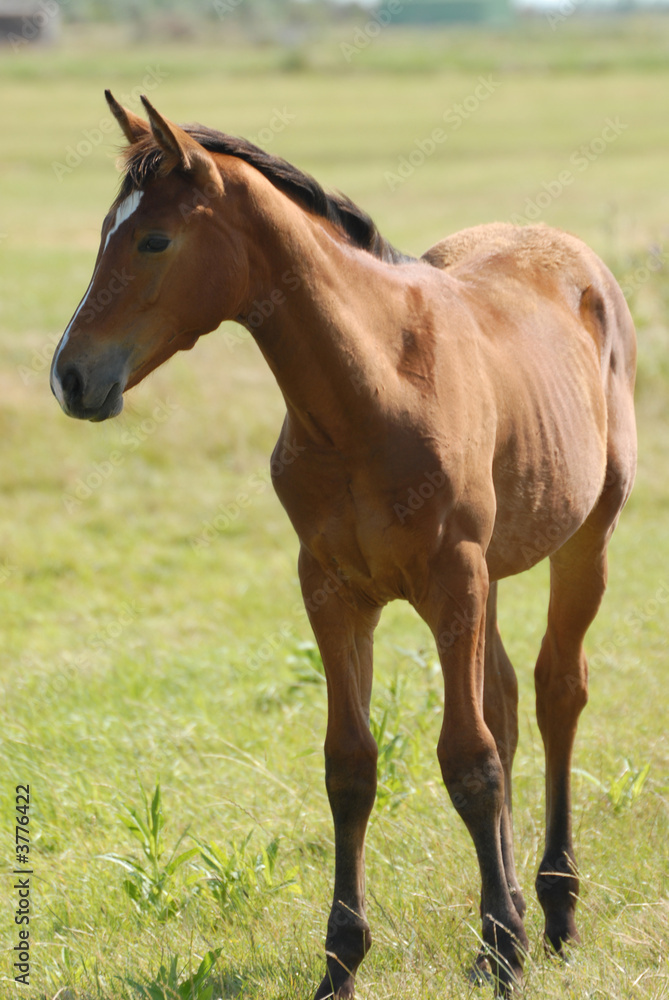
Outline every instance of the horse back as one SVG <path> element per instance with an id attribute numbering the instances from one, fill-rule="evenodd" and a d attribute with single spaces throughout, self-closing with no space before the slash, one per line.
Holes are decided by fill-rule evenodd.
<path id="1" fill-rule="evenodd" d="M 499 223 L 469 229 L 443 240 L 425 253 L 423 260 L 453 277 L 473 314 L 484 346 L 485 390 L 495 398 L 496 439 L 493 469 L 497 507 L 496 527 L 488 554 L 494 576 L 504 576 L 539 560 L 561 545 L 587 517 L 613 475 L 629 491 L 633 477 L 635 447 L 633 392 L 636 348 L 633 323 L 623 295 L 611 272 L 587 245 L 569 234 L 544 226 L 520 227 Z M 545 542 L 528 545 L 526 533 L 529 526 L 532 539 L 545 536 Z"/>
<path id="2" fill-rule="evenodd" d="M 470 228 L 449 236 L 426 251 L 422 259 L 431 265 L 465 281 L 478 280 L 486 282 L 494 295 L 499 295 L 501 287 L 520 282 L 526 294 L 530 289 L 567 307 L 594 341 L 600 359 L 602 378 L 607 381 L 611 370 L 622 369 L 629 388 L 633 389 L 636 358 L 636 342 L 633 322 L 622 291 L 612 274 L 596 253 L 577 237 L 546 225 L 517 226 L 509 223 L 494 223 Z"/>

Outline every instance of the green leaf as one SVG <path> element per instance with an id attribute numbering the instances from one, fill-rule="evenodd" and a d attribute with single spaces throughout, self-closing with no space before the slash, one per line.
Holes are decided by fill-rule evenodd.
<path id="1" fill-rule="evenodd" d="M 141 899 L 141 895 L 136 884 L 129 879 L 125 879 L 122 884 L 122 888 L 131 900 L 138 903 Z"/>
<path id="2" fill-rule="evenodd" d="M 582 769 L 578 768 L 573 768 L 572 771 L 573 774 L 577 774 L 589 781 L 599 789 L 602 791 L 604 790 L 604 786 L 602 782 L 594 776 L 588 772 Z"/>
<path id="3" fill-rule="evenodd" d="M 630 773 L 628 768 L 626 767 L 622 774 L 616 779 L 612 781 L 609 791 L 609 797 L 615 811 L 619 809 L 623 802 L 623 797 L 626 787 L 630 781 Z"/>
<path id="4" fill-rule="evenodd" d="M 121 866 L 131 873 L 145 877 L 147 876 L 143 868 L 137 862 L 130 858 L 126 858 L 112 854 L 104 854 L 96 857 L 100 860 L 108 860 Z"/>
<path id="5" fill-rule="evenodd" d="M 158 857 L 158 842 L 161 830 L 164 822 L 162 814 L 160 784 L 158 781 L 152 801 L 150 811 L 150 825 L 155 856 Z"/>
<path id="6" fill-rule="evenodd" d="M 209 950 L 203 958 L 195 974 L 192 978 L 192 982 L 193 990 L 199 990 L 202 985 L 213 969 L 223 949 Z M 213 986 L 207 989 L 206 993 L 210 994 L 213 990 Z M 202 995 L 198 1000 L 207 1000 L 206 995 Z"/>
<path id="7" fill-rule="evenodd" d="M 165 868 L 164 870 L 167 875 L 172 875 L 180 867 L 193 857 L 198 855 L 200 853 L 198 848 L 194 847 L 183 852 L 171 860 Z"/>
<path id="8" fill-rule="evenodd" d="M 647 762 L 645 766 L 636 775 L 631 787 L 631 802 L 634 803 L 641 793 L 642 791 L 651 768 L 651 763 Z"/>

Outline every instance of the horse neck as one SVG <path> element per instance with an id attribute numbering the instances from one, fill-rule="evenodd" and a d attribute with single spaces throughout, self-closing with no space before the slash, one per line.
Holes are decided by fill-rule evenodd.
<path id="1" fill-rule="evenodd" d="M 251 332 L 275 376 L 291 415 L 316 442 L 345 446 L 349 440 L 359 438 L 361 423 L 372 421 L 379 406 L 379 390 L 388 379 L 401 343 L 406 296 L 404 268 L 386 264 L 367 252 L 351 246 L 327 221 L 309 215 L 281 194 L 281 203 L 265 216 L 254 241 L 251 289 L 240 318 Z"/>

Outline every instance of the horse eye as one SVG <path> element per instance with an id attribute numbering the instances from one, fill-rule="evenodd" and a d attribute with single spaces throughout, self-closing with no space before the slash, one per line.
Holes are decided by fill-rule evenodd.
<path id="1" fill-rule="evenodd" d="M 169 238 L 161 236 L 150 236 L 142 240 L 139 246 L 139 252 L 159 253 L 165 250 L 171 242 Z"/>

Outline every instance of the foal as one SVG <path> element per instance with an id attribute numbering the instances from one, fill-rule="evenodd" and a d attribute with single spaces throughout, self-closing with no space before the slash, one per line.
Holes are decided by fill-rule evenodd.
<path id="1" fill-rule="evenodd" d="M 484 949 L 500 992 L 507 993 L 519 979 L 528 942 L 523 925 L 525 905 L 515 872 L 512 831 L 511 772 L 517 741 L 517 684 L 496 624 L 496 582 L 550 557 L 551 577 L 548 624 L 536 667 L 537 714 L 546 754 L 546 841 L 535 886 L 545 915 L 545 939 L 558 952 L 579 938 L 574 917 L 579 885 L 572 844 L 570 764 L 578 717 L 587 700 L 587 668 L 582 641 L 605 592 L 607 545 L 633 483 L 635 463 L 633 396 L 635 342 L 632 321 L 620 289 L 603 263 L 578 239 L 545 227 L 482 226 L 445 239 L 417 261 L 401 255 L 383 239 L 368 216 L 342 196 L 328 196 L 311 177 L 248 143 L 199 126 L 179 127 L 163 119 L 144 97 L 149 123 L 121 107 L 107 91 L 107 99 L 129 143 L 122 189 L 104 222 L 93 278 L 53 358 L 50 386 L 66 414 L 98 422 L 121 412 L 124 392 L 179 350 L 188 349 L 224 320 L 235 319 L 250 330 L 285 396 L 287 412 L 276 450 L 296 446 L 300 455 L 273 483 L 300 540 L 299 573 L 308 613 L 324 662 L 329 698 L 324 768 L 335 829 L 334 895 L 326 939 L 327 968 L 315 999 L 353 997 L 355 974 L 372 941 L 365 913 L 364 838 L 376 791 L 377 749 L 369 728 L 373 634 L 384 605 L 397 597 L 410 601 L 434 633 L 444 675 L 445 705 L 438 755 L 446 787 L 474 842 L 482 878 L 481 912 Z M 133 277 L 101 313 L 88 307 L 120 272 Z M 329 596 L 317 604 L 309 598 L 319 590 Z"/>

